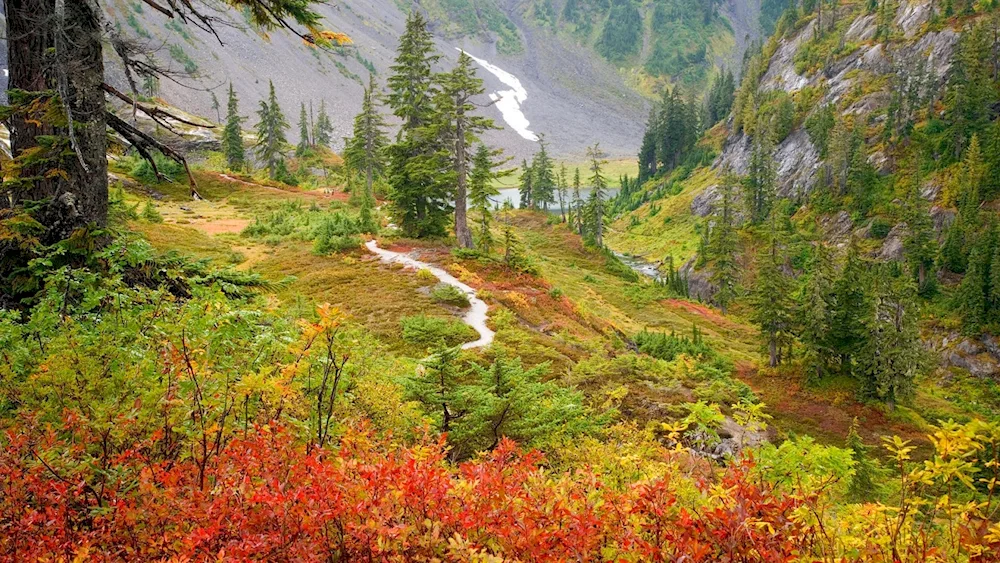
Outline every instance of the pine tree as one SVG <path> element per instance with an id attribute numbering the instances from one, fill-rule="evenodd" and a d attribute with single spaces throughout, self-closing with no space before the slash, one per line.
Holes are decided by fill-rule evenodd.
<path id="1" fill-rule="evenodd" d="M 473 114 L 476 107 L 472 102 L 473 97 L 483 94 L 484 89 L 482 80 L 476 76 L 474 60 L 462 51 L 455 68 L 451 72 L 439 76 L 440 91 L 436 101 L 438 124 L 438 139 L 444 141 L 450 154 L 451 167 L 454 175 L 455 185 L 454 216 L 454 230 L 459 247 L 472 248 L 474 243 L 467 217 L 468 174 L 473 156 L 471 145 L 478 141 L 478 135 L 487 130 L 496 128 L 492 120 Z"/>
<path id="2" fill-rule="evenodd" d="M 382 175 L 385 169 L 385 152 L 389 142 L 384 131 L 386 126 L 383 118 L 378 109 L 374 77 L 371 75 L 368 87 L 364 91 L 361 112 L 355 117 L 352 137 L 345 140 L 344 156 L 348 169 L 363 173 L 365 180 L 364 192 L 362 202 L 370 207 L 374 206 L 374 179 Z M 325 108 L 321 105 L 318 124 L 322 124 L 325 117 Z"/>
<path id="3" fill-rule="evenodd" d="M 308 154 L 311 149 L 309 134 L 309 126 L 308 117 L 306 111 L 305 104 L 301 103 L 300 109 L 299 128 L 299 141 L 296 147 L 295 154 L 298 157 L 302 157 Z"/>
<path id="4" fill-rule="evenodd" d="M 519 190 L 520 198 L 519 208 L 523 209 L 532 208 L 536 206 L 534 198 L 533 189 L 534 174 L 532 169 L 528 164 L 526 160 L 522 161 Z"/>
<path id="5" fill-rule="evenodd" d="M 283 162 L 282 155 L 287 144 L 285 133 L 289 125 L 282 112 L 278 103 L 273 82 L 271 82 L 268 101 L 260 101 L 260 108 L 257 113 L 258 117 L 257 132 L 257 156 L 264 164 L 271 178 L 277 178 L 279 162 Z"/>
<path id="6" fill-rule="evenodd" d="M 989 305 L 990 301 L 990 286 L 991 274 L 990 270 L 993 254 L 990 242 L 991 237 L 984 233 L 977 238 L 968 259 L 968 267 L 959 287 L 957 296 L 958 302 L 958 308 L 965 326 L 971 331 L 975 331 L 988 322 L 990 315 Z"/>
<path id="7" fill-rule="evenodd" d="M 437 136 L 438 130 L 434 101 L 437 91 L 433 78 L 432 68 L 440 56 L 433 54 L 434 45 L 426 21 L 419 10 L 412 10 L 408 17 L 388 83 L 389 89 L 388 104 L 402 123 L 397 133 L 396 142 L 388 148 L 389 164 L 387 177 L 391 190 L 393 216 L 406 236 L 444 236 L 453 200 L 454 177 L 450 169 L 447 148 Z"/>
<path id="8" fill-rule="evenodd" d="M 720 199 L 716 212 L 714 224 L 708 246 L 709 258 L 713 261 L 711 281 L 718 289 L 714 297 L 722 312 L 725 316 L 729 305 L 736 296 L 736 291 L 738 268 L 736 261 L 736 255 L 738 242 L 736 229 L 734 209 L 735 187 L 739 180 L 731 175 L 726 174 L 719 186 Z"/>
<path id="9" fill-rule="evenodd" d="M 867 333 L 858 355 L 855 373 L 861 382 L 863 392 L 869 397 L 885 402 L 891 410 L 900 401 L 912 395 L 915 379 L 922 369 L 924 349 L 919 337 L 916 304 L 916 288 L 910 276 L 893 277 L 887 267 L 883 265 L 870 279 L 869 287 L 872 295 L 868 300 L 869 306 L 864 318 Z"/>
<path id="10" fill-rule="evenodd" d="M 550 204 L 555 203 L 556 180 L 554 170 L 554 164 L 548 154 L 543 135 L 539 135 L 539 149 L 534 156 L 531 163 L 532 179 L 532 198 L 535 205 L 547 211 Z"/>
<path id="11" fill-rule="evenodd" d="M 320 107 L 312 134 L 313 140 L 316 146 L 328 147 L 332 141 L 333 127 L 329 116 L 326 111 L 325 100 L 321 100 Z"/>
<path id="12" fill-rule="evenodd" d="M 833 262 L 830 250 L 820 241 L 815 248 L 815 253 L 809 267 L 809 277 L 802 289 L 799 309 L 800 315 L 799 323 L 801 327 L 800 338 L 804 351 L 804 364 L 808 381 L 817 382 L 829 375 L 833 361 L 833 351 L 829 342 L 832 318 L 831 303 L 834 297 Z"/>
<path id="13" fill-rule="evenodd" d="M 588 207 L 591 217 L 590 233 L 594 243 L 599 249 L 603 247 L 604 216 L 607 181 L 602 172 L 602 168 L 607 162 L 605 153 L 600 148 L 598 143 L 587 149 L 587 155 L 591 162 L 590 171 L 591 192 L 588 201 Z"/>
<path id="14" fill-rule="evenodd" d="M 583 227 L 583 211 L 584 203 L 581 194 L 581 184 L 580 169 L 577 167 L 574 172 L 573 189 L 573 198 L 572 202 L 574 218 L 575 228 L 577 232 L 581 237 L 584 234 Z"/>
<path id="15" fill-rule="evenodd" d="M 221 141 L 223 153 L 225 154 L 228 168 L 232 171 L 238 171 L 243 169 L 245 165 L 245 154 L 242 136 L 241 125 L 244 118 L 239 115 L 238 100 L 232 84 L 230 84 L 227 106 L 227 118 Z"/>
<path id="16" fill-rule="evenodd" d="M 781 351 L 790 344 L 792 326 L 791 279 L 784 271 L 784 258 L 780 246 L 776 214 L 772 214 L 769 227 L 767 248 L 758 253 L 756 261 L 756 278 L 751 297 L 752 312 L 751 319 L 759 328 L 769 360 L 769 367 L 776 367 L 782 362 Z"/>
<path id="17" fill-rule="evenodd" d="M 493 154 L 484 144 L 479 144 L 473 158 L 473 164 L 469 179 L 469 201 L 471 209 L 474 213 L 478 229 L 478 249 L 486 255 L 491 251 L 494 242 L 491 232 L 493 198 L 499 195 L 499 191 L 493 186 L 493 180 L 498 176 L 493 170 L 499 164 L 493 161 Z"/>
<path id="18" fill-rule="evenodd" d="M 982 196 L 986 199 L 991 199 L 1000 194 L 1000 118 L 994 120 L 993 124 L 987 136 L 983 148 L 984 159 L 987 172 L 984 178 L 983 185 Z"/>

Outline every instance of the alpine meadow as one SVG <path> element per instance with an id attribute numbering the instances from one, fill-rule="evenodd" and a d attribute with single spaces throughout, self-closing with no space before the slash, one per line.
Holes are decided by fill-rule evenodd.
<path id="1" fill-rule="evenodd" d="M 0 102 L 0 562 L 341 562 L 1000 563 L 1000 0 L 4 0 Z"/>

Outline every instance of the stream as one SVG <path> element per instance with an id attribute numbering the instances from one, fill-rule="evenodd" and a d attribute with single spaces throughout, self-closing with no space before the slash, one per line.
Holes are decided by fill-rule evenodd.
<path id="1" fill-rule="evenodd" d="M 661 278 L 661 273 L 659 272 L 658 265 L 638 256 L 614 252 L 615 256 L 628 267 L 642 276 L 657 280 Z"/>
<path id="2" fill-rule="evenodd" d="M 484 347 L 489 345 L 494 341 L 495 333 L 486 325 L 488 305 L 476 296 L 476 291 L 471 287 L 463 283 L 446 271 L 438 267 L 417 260 L 406 254 L 379 248 L 375 239 L 365 243 L 366 248 L 386 263 L 396 263 L 418 269 L 426 269 L 443 283 L 454 286 L 466 294 L 470 302 L 470 306 L 463 316 L 463 321 L 478 332 L 480 339 L 462 344 L 462 349 L 468 349 Z"/>

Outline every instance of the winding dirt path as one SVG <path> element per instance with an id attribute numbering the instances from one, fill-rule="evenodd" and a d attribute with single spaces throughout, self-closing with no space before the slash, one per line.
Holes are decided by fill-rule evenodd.
<path id="1" fill-rule="evenodd" d="M 469 309 L 463 317 L 463 321 L 477 331 L 480 336 L 478 340 L 462 344 L 462 349 L 468 349 L 484 347 L 490 345 L 495 337 L 495 333 L 486 325 L 488 305 L 476 296 L 476 291 L 471 287 L 463 283 L 446 271 L 438 267 L 419 261 L 405 254 L 384 249 L 378 247 L 377 241 L 371 240 L 365 244 L 366 248 L 386 263 L 397 263 L 418 269 L 425 269 L 429 271 L 443 283 L 454 286 L 466 294 L 470 303 Z"/>

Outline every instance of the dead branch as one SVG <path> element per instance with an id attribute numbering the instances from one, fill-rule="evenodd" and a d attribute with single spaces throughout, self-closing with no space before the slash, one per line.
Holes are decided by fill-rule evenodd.
<path id="1" fill-rule="evenodd" d="M 157 175 L 159 175 L 149 150 L 154 149 L 183 166 L 189 181 L 191 192 L 191 197 L 195 199 L 203 199 L 197 191 L 197 183 L 184 156 L 175 150 L 125 121 L 110 111 L 105 111 L 108 125 L 134 147 L 144 159 L 151 163 Z"/>
<path id="2" fill-rule="evenodd" d="M 149 116 L 165 127 L 173 131 L 173 129 L 160 120 L 164 118 L 170 119 L 191 126 L 205 128 L 215 128 L 215 125 L 209 124 L 197 123 L 183 118 L 161 108 L 153 105 L 148 105 L 141 103 L 110 85 L 105 83 L 101 86 L 106 92 L 114 96 L 124 102 L 136 108 Z"/>

